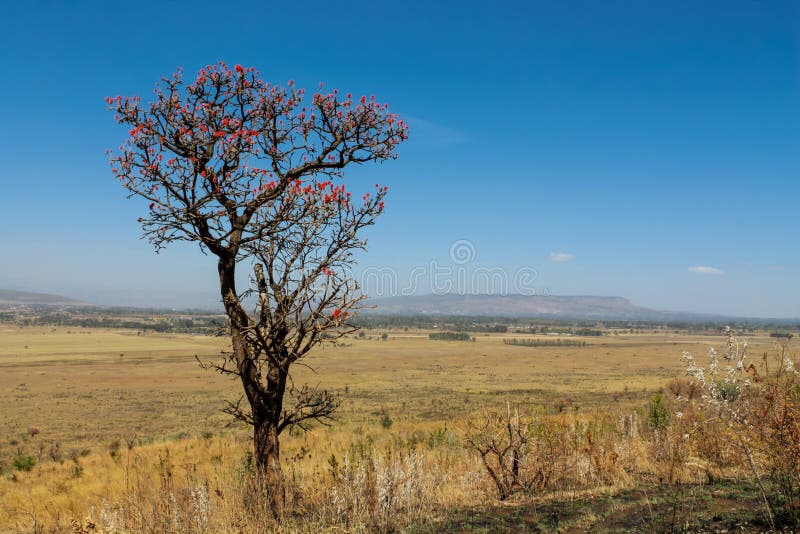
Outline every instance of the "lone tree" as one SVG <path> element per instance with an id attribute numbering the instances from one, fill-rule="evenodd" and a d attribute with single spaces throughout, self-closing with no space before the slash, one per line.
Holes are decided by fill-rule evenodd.
<path id="1" fill-rule="evenodd" d="M 329 418 L 338 404 L 335 394 L 305 386 L 296 388 L 291 378 L 290 367 L 318 344 L 334 341 L 355 330 L 350 320 L 364 301 L 351 271 L 354 251 L 366 247 L 361 230 L 372 224 L 383 210 L 387 188 L 376 184 L 375 189 L 354 200 L 342 182 L 344 166 L 396 158 L 396 146 L 407 138 L 407 125 L 373 97 L 356 99 L 336 91 L 315 93 L 310 100 L 290 80 L 285 88 L 264 82 L 255 69 L 221 63 L 201 69 L 193 82 L 184 81 L 180 70 L 156 86 L 154 101 L 144 106 L 138 97 L 108 97 L 107 102 L 117 121 L 130 127 L 128 140 L 111 155 L 112 171 L 131 195 L 147 199 L 150 208 L 139 221 L 156 251 L 175 241 L 192 241 L 217 258 L 220 294 L 229 320 L 232 350 L 209 366 L 240 379 L 244 393 L 237 403 L 229 403 L 226 412 L 254 426 L 254 456 L 258 476 L 268 491 L 271 510 L 280 519 L 285 500 L 279 453 L 279 434 L 288 427 Z M 251 282 L 244 291 L 237 288 L 237 266 L 248 268 Z"/>

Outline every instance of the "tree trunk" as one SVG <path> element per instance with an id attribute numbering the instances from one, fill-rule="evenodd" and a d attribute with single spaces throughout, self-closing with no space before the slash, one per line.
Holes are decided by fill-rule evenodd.
<path id="1" fill-rule="evenodd" d="M 280 449 L 277 424 L 269 420 L 256 420 L 254 427 L 255 461 L 259 487 L 264 491 L 273 515 L 279 521 L 283 518 L 285 505 L 285 487 L 280 462 Z"/>
<path id="2" fill-rule="evenodd" d="M 220 258 L 218 266 L 222 299 L 230 322 L 232 347 L 238 375 L 251 408 L 254 428 L 254 456 L 256 472 L 256 484 L 258 491 L 262 492 L 275 519 L 280 522 L 283 518 L 285 505 L 285 487 L 280 463 L 279 424 L 287 376 L 286 372 L 273 365 L 269 367 L 264 384 L 243 333 L 249 327 L 247 315 L 243 312 L 237 295 L 235 283 L 235 257 Z"/>

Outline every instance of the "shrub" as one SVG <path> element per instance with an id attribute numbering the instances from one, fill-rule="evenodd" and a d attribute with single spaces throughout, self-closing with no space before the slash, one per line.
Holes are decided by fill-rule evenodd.
<path id="1" fill-rule="evenodd" d="M 452 446 L 458 444 L 458 437 L 454 434 L 445 425 L 432 431 L 431 431 L 427 439 L 427 444 L 430 450 L 442 445 Z"/>
<path id="2" fill-rule="evenodd" d="M 393 421 L 388 413 L 384 411 L 382 414 L 380 422 L 382 427 L 386 429 L 390 428 L 392 426 L 393 422 Z"/>
<path id="3" fill-rule="evenodd" d="M 770 373 L 767 353 L 763 358 L 763 374 L 760 374 L 753 363 L 748 364 L 747 343 L 737 339 L 733 330 L 726 326 L 727 348 L 721 359 L 713 347 L 709 352 L 709 363 L 707 367 L 698 366 L 692 354 L 684 352 L 683 360 L 687 366 L 687 373 L 701 389 L 703 405 L 733 433 L 747 461 L 747 465 L 762 495 L 770 528 L 775 529 L 775 504 L 781 501 L 787 502 L 793 524 L 800 524 L 800 504 L 792 504 L 800 478 L 800 447 L 796 446 L 800 437 L 800 413 L 791 393 L 799 378 L 793 360 L 786 355 L 785 343 L 778 358 L 778 369 Z M 760 445 L 765 447 L 773 471 L 784 481 L 780 495 L 769 493 L 762 480 L 755 452 Z"/>
<path id="4" fill-rule="evenodd" d="M 649 402 L 648 421 L 649 426 L 655 430 L 663 430 L 667 428 L 670 420 L 670 413 L 664 401 L 664 399 L 661 393 L 657 393 Z"/>
<path id="5" fill-rule="evenodd" d="M 765 367 L 763 376 L 758 377 L 761 387 L 754 418 L 756 431 L 762 443 L 764 455 L 768 460 L 768 466 L 781 494 L 781 498 L 776 500 L 783 503 L 787 522 L 793 526 L 800 526 L 800 376 L 796 370 L 794 362 L 783 346 L 778 356 L 778 361 L 772 366 L 773 374 L 768 374 L 767 356 L 764 359 Z"/>
<path id="6" fill-rule="evenodd" d="M 31 471 L 36 464 L 36 459 L 32 456 L 25 455 L 21 455 L 14 459 L 13 466 L 19 471 Z"/>
<path id="7" fill-rule="evenodd" d="M 521 420 L 517 410 L 512 411 L 509 403 L 505 412 L 493 412 L 485 411 L 482 416 L 469 422 L 469 427 L 465 436 L 466 447 L 478 453 L 487 472 L 497 488 L 500 500 L 505 500 L 517 489 L 525 489 L 526 487 L 521 476 L 521 468 L 526 459 L 530 437 L 527 424 Z"/>
<path id="8" fill-rule="evenodd" d="M 669 382 L 667 385 L 667 390 L 672 396 L 688 400 L 693 400 L 701 396 L 701 391 L 697 383 L 685 377 L 677 377 Z"/>

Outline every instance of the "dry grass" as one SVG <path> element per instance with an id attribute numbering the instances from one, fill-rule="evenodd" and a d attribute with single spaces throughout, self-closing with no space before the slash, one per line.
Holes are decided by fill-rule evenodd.
<path id="1" fill-rule="evenodd" d="M 702 353 L 719 338 L 653 335 L 611 336 L 588 340 L 588 347 L 522 347 L 503 344 L 503 335 L 478 335 L 475 343 L 430 341 L 426 332 L 389 331 L 388 341 L 379 340 L 380 332 L 368 332 L 369 339 L 346 339 L 346 346 L 318 350 L 307 361 L 317 372 L 299 367 L 295 380 L 341 391 L 346 400 L 335 426 L 284 437 L 283 456 L 293 490 L 291 528 L 311 532 L 323 525 L 332 530 L 389 530 L 416 520 L 433 521 L 450 509 L 473 506 L 495 496 L 478 458 L 463 449 L 460 439 L 469 419 L 478 409 L 515 404 L 539 425 L 531 468 L 555 457 L 564 458 L 564 468 L 536 491 L 576 491 L 591 487 L 623 487 L 640 474 L 659 479 L 701 480 L 707 476 L 704 462 L 679 449 L 680 443 L 659 442 L 645 429 L 647 399 L 682 371 L 679 356 L 684 349 Z M 194 358 L 210 359 L 225 347 L 226 339 L 184 335 L 144 335 L 118 330 L 0 329 L 0 458 L 6 475 L 0 480 L 0 531 L 71 531 L 70 521 L 87 517 L 107 531 L 188 532 L 258 530 L 269 527 L 241 501 L 248 492 L 249 430 L 239 426 L 224 430 L 229 418 L 219 412 L 223 398 L 238 398 L 237 384 L 198 368 Z M 30 454 L 39 464 L 29 472 L 13 470 L 13 459 Z M 755 351 L 772 346 L 769 338 L 750 338 Z M 381 425 L 383 414 L 391 415 L 391 428 Z"/>

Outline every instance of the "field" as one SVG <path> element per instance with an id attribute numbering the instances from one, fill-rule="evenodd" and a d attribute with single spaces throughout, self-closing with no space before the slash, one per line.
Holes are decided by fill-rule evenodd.
<path id="1" fill-rule="evenodd" d="M 603 408 L 609 403 L 639 403 L 681 372 L 680 354 L 684 349 L 702 353 L 718 339 L 702 336 L 693 338 L 652 335 L 606 337 L 595 340 L 586 348 L 560 347 L 527 348 L 502 344 L 503 335 L 478 335 L 474 343 L 429 341 L 425 332 L 392 332 L 384 342 L 375 331 L 363 338 L 348 338 L 343 347 L 321 349 L 306 361 L 315 372 L 298 366 L 295 380 L 343 392 L 345 403 L 339 415 L 343 421 L 369 424 L 379 422 L 374 412 L 384 408 L 396 422 L 444 422 L 472 411 L 475 406 L 494 400 L 533 403 L 547 410 L 558 398 L 569 398 L 584 410 Z M 29 428 L 39 428 L 38 441 L 60 441 L 64 449 L 90 449 L 130 435 L 162 440 L 181 433 L 215 432 L 231 421 L 221 412 L 222 400 L 239 398 L 239 384 L 199 367 L 195 355 L 204 361 L 213 359 L 225 348 L 226 338 L 188 335 L 148 334 L 119 330 L 45 329 L 6 329 L 0 333 L 0 401 L 4 407 L 0 421 L 5 442 L 25 436 Z"/>
<path id="2" fill-rule="evenodd" d="M 447 489 L 434 504 L 410 506 L 380 524 L 340 524 L 340 530 L 359 529 L 391 530 L 399 528 L 461 531 L 551 527 L 584 529 L 611 519 L 629 499 L 653 511 L 671 492 L 655 474 L 649 499 L 622 470 L 616 480 L 598 480 L 592 493 L 573 491 L 560 523 L 555 492 L 496 507 L 492 488 L 475 455 L 470 455 L 459 443 L 471 417 L 485 409 L 503 408 L 508 403 L 533 416 L 575 422 L 597 420 L 612 422 L 628 414 L 643 421 L 650 399 L 684 371 L 680 358 L 684 349 L 702 357 L 711 346 L 721 346 L 722 337 L 669 334 L 617 334 L 587 339 L 587 347 L 529 347 L 505 344 L 502 339 L 524 335 L 478 334 L 469 342 L 429 340 L 427 330 L 368 330 L 363 338 L 347 337 L 341 346 L 318 349 L 295 371 L 295 381 L 338 391 L 344 401 L 332 426 L 284 436 L 283 458 L 297 488 L 295 528 L 314 530 L 302 515 L 304 503 L 322 502 L 327 491 L 321 479 L 340 485 L 348 463 L 373 453 L 389 472 L 392 464 L 412 471 L 410 451 L 423 450 L 419 478 L 435 466 L 449 466 L 438 482 L 447 481 Z M 87 520 L 111 531 L 124 502 L 147 503 L 155 512 L 139 518 L 139 529 L 168 532 L 172 527 L 150 523 L 161 517 L 158 494 L 179 486 L 212 488 L 219 498 L 216 510 L 232 530 L 250 528 L 223 487 L 233 491 L 248 456 L 249 429 L 221 412 L 224 400 L 236 400 L 240 395 L 237 383 L 199 367 L 196 359 L 213 360 L 226 346 L 227 338 L 179 334 L 159 334 L 113 329 L 0 327 L 0 467 L 0 531 L 72 531 L 71 520 Z M 751 486 L 733 486 L 693 490 L 692 499 L 703 499 L 709 511 L 724 502 L 753 498 Z M 773 349 L 774 344 L 766 334 L 747 338 L 754 354 Z M 36 459 L 32 470 L 15 469 L 14 462 L 27 456 Z M 635 463 L 646 462 L 646 450 Z"/>

